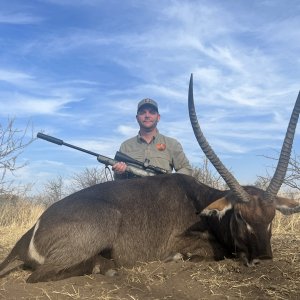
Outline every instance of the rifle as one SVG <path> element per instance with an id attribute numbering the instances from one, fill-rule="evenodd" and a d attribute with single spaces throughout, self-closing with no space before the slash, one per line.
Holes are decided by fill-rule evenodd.
<path id="1" fill-rule="evenodd" d="M 86 153 L 97 157 L 97 160 L 101 163 L 103 163 L 106 167 L 111 166 L 118 162 L 125 162 L 127 166 L 126 171 L 135 175 L 143 177 L 146 176 L 151 176 L 168 173 L 168 171 L 164 169 L 157 167 L 149 165 L 150 164 L 140 162 L 121 152 L 117 151 L 115 159 L 113 159 L 85 149 L 79 147 L 65 142 L 63 140 L 38 132 L 37 137 L 52 143 L 59 145 L 63 145 Z"/>

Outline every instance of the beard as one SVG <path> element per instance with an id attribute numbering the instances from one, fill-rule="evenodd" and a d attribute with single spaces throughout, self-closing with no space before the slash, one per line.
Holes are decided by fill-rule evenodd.
<path id="1" fill-rule="evenodd" d="M 146 131 L 151 131 L 156 128 L 157 124 L 158 124 L 158 120 L 154 120 L 153 122 L 145 123 L 141 121 L 138 122 L 140 127 L 141 128 Z"/>

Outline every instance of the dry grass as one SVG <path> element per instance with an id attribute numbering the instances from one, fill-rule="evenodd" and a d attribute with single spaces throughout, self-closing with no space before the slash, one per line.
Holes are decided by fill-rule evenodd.
<path id="1" fill-rule="evenodd" d="M 130 283 L 145 283 L 148 285 L 156 284 L 160 284 L 166 281 L 169 277 L 169 275 L 166 275 L 164 267 L 166 265 L 162 262 L 151 262 L 147 263 L 141 263 L 137 266 L 134 267 L 130 269 L 122 268 L 127 275 L 127 282 Z"/>
<path id="2" fill-rule="evenodd" d="M 273 228 L 272 230 L 273 234 L 299 234 L 300 232 L 300 214 L 296 214 L 290 215 L 287 216 L 282 214 L 279 212 L 277 212 L 275 217 L 273 221 Z"/>
<path id="3" fill-rule="evenodd" d="M 24 200 L 23 202 L 22 200 L 15 203 L 10 203 L 8 202 L 0 205 L 0 237 L 2 235 L 1 246 L 5 248 L 10 248 L 37 220 L 44 210 L 43 206 L 38 204 L 34 204 Z"/>
<path id="4" fill-rule="evenodd" d="M 7 202 L 0 205 L 0 226 L 5 227 L 17 227 L 28 228 L 34 224 L 45 209 L 44 205 L 39 204 L 35 204 L 25 200 L 20 200 L 15 203 L 11 203 Z"/>

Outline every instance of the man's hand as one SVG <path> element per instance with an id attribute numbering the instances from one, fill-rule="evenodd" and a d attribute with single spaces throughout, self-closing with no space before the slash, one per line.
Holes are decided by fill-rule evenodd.
<path id="1" fill-rule="evenodd" d="M 126 163 L 122 162 L 118 162 L 112 166 L 112 170 L 118 174 L 123 174 L 126 170 L 127 166 Z"/>

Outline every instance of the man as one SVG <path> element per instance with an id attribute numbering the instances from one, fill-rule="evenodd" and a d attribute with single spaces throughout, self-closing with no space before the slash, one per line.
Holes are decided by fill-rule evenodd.
<path id="1" fill-rule="evenodd" d="M 137 160 L 144 163 L 165 169 L 171 173 L 174 170 L 179 173 L 190 175 L 192 174 L 192 169 L 180 143 L 176 139 L 165 136 L 159 133 L 157 126 L 160 119 L 157 102 L 151 99 L 147 98 L 142 100 L 138 103 L 136 119 L 140 127 L 138 135 L 123 142 L 120 147 L 120 151 Z M 116 179 L 129 178 L 130 176 L 125 170 L 127 165 L 123 162 L 118 162 L 111 168 L 114 170 Z"/>

